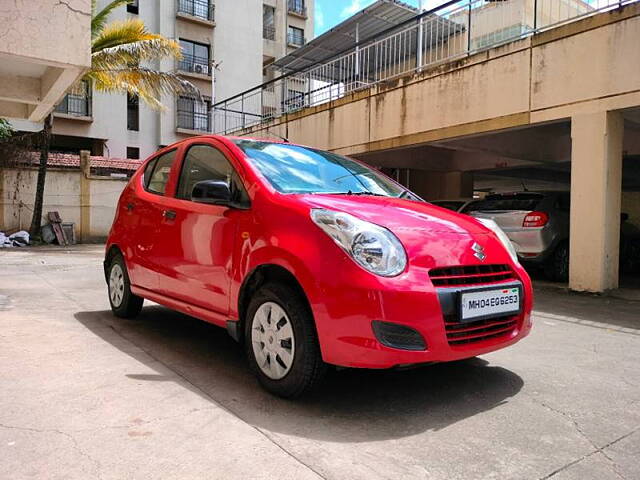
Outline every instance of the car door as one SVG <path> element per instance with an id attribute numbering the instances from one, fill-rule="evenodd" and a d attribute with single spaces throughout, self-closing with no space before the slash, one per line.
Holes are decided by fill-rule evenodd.
<path id="1" fill-rule="evenodd" d="M 133 284 L 140 287 L 151 290 L 157 290 L 158 284 L 158 271 L 159 267 L 157 256 L 160 249 L 162 240 L 160 231 L 162 223 L 164 208 L 162 203 L 166 193 L 174 166 L 178 150 L 174 149 L 160 154 L 147 163 L 144 174 L 136 188 L 136 195 L 125 207 L 135 214 L 137 221 L 135 229 L 131 237 L 133 243 L 132 256 L 129 262 L 130 277 Z"/>
<path id="2" fill-rule="evenodd" d="M 170 209 L 170 215 L 163 217 L 160 236 L 164 237 L 160 261 L 163 265 L 159 289 L 162 294 L 223 314 L 229 313 L 229 294 L 234 246 L 237 241 L 239 220 L 248 213 L 246 209 L 200 203 L 190 200 L 195 183 L 206 180 L 224 181 L 237 193 L 239 205 L 248 204 L 248 197 L 236 170 L 225 153 L 211 142 L 195 141 L 185 146 L 175 193 L 165 206 Z"/>

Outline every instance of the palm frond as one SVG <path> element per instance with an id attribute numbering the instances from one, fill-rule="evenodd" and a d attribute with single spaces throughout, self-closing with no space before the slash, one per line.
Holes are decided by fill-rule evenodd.
<path id="1" fill-rule="evenodd" d="M 92 38 L 97 37 L 101 32 L 105 26 L 108 18 L 112 11 L 119 6 L 131 3 L 132 0 L 114 0 L 99 11 L 96 11 L 97 7 L 96 0 L 92 0 L 92 13 L 91 30 Z"/>
<path id="2" fill-rule="evenodd" d="M 151 107 L 157 110 L 164 109 L 161 100 L 162 96 L 177 94 L 194 96 L 197 100 L 202 101 L 199 89 L 190 82 L 171 72 L 161 72 L 142 67 L 101 70 L 93 69 L 84 76 L 92 80 L 96 90 L 107 92 L 126 92 L 136 95 Z"/>
<path id="3" fill-rule="evenodd" d="M 180 46 L 177 42 L 162 37 L 142 40 L 112 47 L 106 48 L 92 54 L 92 68 L 99 70 L 103 70 L 116 69 L 138 64 L 144 61 L 160 60 L 166 58 L 181 58 Z"/>
<path id="4" fill-rule="evenodd" d="M 159 39 L 164 39 L 168 42 L 173 42 L 160 35 L 149 32 L 146 28 L 143 21 L 139 19 L 127 19 L 129 20 L 111 22 L 103 28 L 99 35 L 92 40 L 92 53 L 96 53 L 105 49 L 136 42 L 141 41 Z M 179 49 L 176 42 L 176 49 Z"/>

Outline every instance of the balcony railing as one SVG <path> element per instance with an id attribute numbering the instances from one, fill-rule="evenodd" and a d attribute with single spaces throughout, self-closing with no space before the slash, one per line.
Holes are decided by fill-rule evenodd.
<path id="1" fill-rule="evenodd" d="M 91 88 L 88 82 L 82 81 L 71 89 L 67 95 L 63 99 L 55 108 L 55 112 L 80 117 L 90 117 L 92 114 L 92 105 Z"/>
<path id="2" fill-rule="evenodd" d="M 263 28 L 263 39 L 271 40 L 275 40 L 275 37 L 276 29 L 274 25 L 264 25 Z"/>
<path id="3" fill-rule="evenodd" d="M 298 47 L 304 45 L 305 41 L 305 39 L 303 35 L 298 33 L 288 32 L 287 37 L 287 43 L 290 45 L 296 46 Z"/>
<path id="4" fill-rule="evenodd" d="M 306 17 L 307 15 L 307 9 L 304 0 L 288 0 L 288 12 L 301 16 Z"/>
<path id="5" fill-rule="evenodd" d="M 178 61 L 178 70 L 185 72 L 187 72 L 211 76 L 211 63 L 209 58 L 195 56 L 187 54 L 183 54 L 183 58 Z"/>
<path id="6" fill-rule="evenodd" d="M 202 0 L 177 0 L 177 12 L 189 15 L 213 22 L 215 19 L 215 6 L 212 1 Z"/>
<path id="7" fill-rule="evenodd" d="M 361 40 L 357 44 L 307 67 L 284 74 L 263 84 L 214 104 L 214 132 L 225 134 L 253 126 L 293 111 L 330 102 L 356 91 L 384 82 L 452 61 L 602 12 L 608 12 L 640 0 L 532 0 L 489 2 L 485 0 L 451 0 L 438 7 L 424 12 L 400 24 Z M 287 42 L 300 47 L 305 41 L 300 33 L 288 32 Z"/>

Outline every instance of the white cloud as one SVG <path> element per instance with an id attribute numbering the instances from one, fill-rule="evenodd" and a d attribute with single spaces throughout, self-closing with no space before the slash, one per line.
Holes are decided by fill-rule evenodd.
<path id="1" fill-rule="evenodd" d="M 351 0 L 350 4 L 344 8 L 340 14 L 340 18 L 346 18 L 356 13 L 369 5 L 375 1 L 373 0 Z"/>

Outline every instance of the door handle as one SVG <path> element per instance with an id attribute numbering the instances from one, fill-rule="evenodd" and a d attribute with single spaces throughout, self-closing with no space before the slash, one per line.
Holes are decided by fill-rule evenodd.
<path id="1" fill-rule="evenodd" d="M 131 212 L 132 211 L 134 210 L 135 206 L 133 203 L 128 203 L 126 206 L 127 211 Z"/>
<path id="2" fill-rule="evenodd" d="M 171 210 L 164 210 L 163 213 L 163 217 L 169 220 L 174 220 L 176 217 L 176 212 Z"/>

